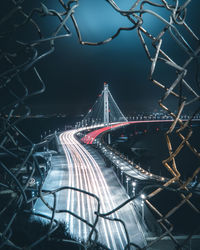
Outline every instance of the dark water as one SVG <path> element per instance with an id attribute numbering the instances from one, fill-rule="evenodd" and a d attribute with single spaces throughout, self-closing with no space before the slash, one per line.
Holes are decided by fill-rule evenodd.
<path id="1" fill-rule="evenodd" d="M 165 137 L 165 133 L 170 126 L 169 122 L 164 124 L 138 125 L 131 125 L 115 131 L 111 133 L 112 142 L 112 146 L 122 153 L 141 165 L 145 169 L 150 171 L 155 174 L 161 175 L 172 179 L 172 176 L 162 164 L 162 160 L 166 159 L 169 155 Z M 174 213 L 169 217 L 169 221 L 175 226 L 173 232 L 176 234 L 188 234 L 198 227 L 200 222 L 200 215 L 192 209 L 190 205 L 186 202 Z M 187 146 L 184 146 L 180 153 L 177 155 L 176 160 L 177 169 L 182 175 L 182 180 L 186 180 L 189 176 L 190 178 L 194 172 L 200 165 L 200 160 L 191 151 Z M 172 191 L 163 191 L 149 200 L 163 215 L 166 215 L 170 210 L 178 205 L 182 200 L 180 194 Z M 193 134 L 189 141 L 200 153 L 200 123 L 195 122 L 193 125 Z M 173 150 L 175 150 L 181 142 L 180 138 L 173 132 L 171 139 Z M 200 209 L 199 194 L 195 194 L 194 192 L 190 200 L 198 209 Z M 188 131 L 182 132 L 186 137 Z M 200 178 L 198 174 L 198 181 Z"/>
<path id="2" fill-rule="evenodd" d="M 143 125 L 145 124 L 135 125 L 130 125 L 121 129 L 117 130 L 111 133 L 112 141 L 112 146 L 122 153 L 124 153 L 130 159 L 141 165 L 145 169 L 150 171 L 155 174 L 161 175 L 166 177 L 170 177 L 169 172 L 165 168 L 161 162 L 169 157 L 169 153 L 165 137 L 165 134 L 169 127 L 171 123 L 166 123 L 160 124 L 154 123 L 156 124 Z M 185 178 L 192 175 L 193 171 L 200 165 L 199 159 L 193 154 L 189 148 L 185 145 L 179 154 L 177 155 L 176 160 L 177 167 L 180 172 L 183 176 Z M 200 153 L 200 123 L 196 121 L 193 125 L 193 133 L 189 140 L 189 141 Z M 178 147 L 182 140 L 180 138 L 175 132 L 170 137 L 171 142 L 173 151 Z M 182 133 L 185 137 L 189 132 L 188 130 Z"/>

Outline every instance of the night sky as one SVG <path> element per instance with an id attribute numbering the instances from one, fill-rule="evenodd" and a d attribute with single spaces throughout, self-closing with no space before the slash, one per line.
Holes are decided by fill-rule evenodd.
<path id="1" fill-rule="evenodd" d="M 28 102 L 31 104 L 33 113 L 47 113 L 86 114 L 95 101 L 98 95 L 102 90 L 105 80 L 109 85 L 110 91 L 123 112 L 127 115 L 137 111 L 153 111 L 160 109 L 157 103 L 158 98 L 163 94 L 162 90 L 152 84 L 148 79 L 150 65 L 137 34 L 137 30 L 126 31 L 122 31 L 118 37 L 109 43 L 99 46 L 87 46 L 80 45 L 74 28 L 71 21 L 67 22 L 72 32 L 72 36 L 56 40 L 56 51 L 43 59 L 36 65 L 38 70 L 46 84 L 46 92 L 38 96 L 33 98 Z M 102 0 L 80 0 L 79 6 L 75 11 L 75 15 L 84 41 L 89 41 L 94 42 L 106 39 L 113 35 L 119 27 L 130 27 L 131 23 L 126 18 L 115 12 L 107 2 Z M 199 37 L 200 33 L 199 25 L 200 23 L 199 17 L 200 1 L 193 0 L 189 6 L 186 20 Z M 168 34 L 164 36 L 165 40 L 163 46 L 167 53 L 176 61 L 182 64 L 185 58 L 181 49 L 177 46 L 172 38 Z M 44 34 L 48 35 L 56 28 L 59 23 L 55 17 L 36 17 Z M 143 27 L 155 35 L 161 30 L 163 24 L 154 17 L 145 13 Z M 27 8 L 31 9 L 32 6 L 39 7 L 39 2 L 43 2 L 49 9 L 63 10 L 58 2 L 46 0 L 42 1 L 26 1 Z M 174 73 L 161 65 L 155 74 L 161 77 L 161 81 L 171 82 L 174 78 Z M 128 0 L 118 1 L 114 1 L 122 8 L 128 9 L 134 1 Z M 30 30 L 22 35 L 25 41 L 31 41 L 33 36 L 32 31 Z M 31 73 L 27 72 L 24 77 L 29 80 L 31 84 L 36 85 L 35 79 L 31 77 Z M 167 18 L 166 11 L 159 9 L 158 13 Z M 171 100 L 174 108 L 177 103 L 175 100 Z M 156 9 L 148 6 L 146 7 L 154 10 Z M 188 77 L 193 78 L 192 73 Z M 154 53 L 153 48 L 150 52 Z M 62 29 L 61 33 L 65 33 Z"/>

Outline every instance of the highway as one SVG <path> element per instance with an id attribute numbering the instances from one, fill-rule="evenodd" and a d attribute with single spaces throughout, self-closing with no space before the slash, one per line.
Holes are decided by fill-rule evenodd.
<path id="1" fill-rule="evenodd" d="M 65 154 L 66 159 L 62 163 L 55 162 L 55 166 L 53 166 L 44 184 L 44 189 L 51 189 L 63 186 L 69 186 L 81 189 L 94 194 L 98 196 L 100 200 L 100 212 L 103 213 L 110 211 L 126 200 L 128 197 L 124 189 L 119 182 L 112 168 L 106 168 L 103 160 L 98 157 L 90 146 L 84 146 L 74 137 L 78 130 L 70 130 L 61 134 L 59 138 Z M 77 191 L 69 190 L 63 190 L 57 197 L 57 209 L 67 209 L 86 220 L 90 223 L 94 223 L 96 217 L 95 212 L 97 209 L 97 201 L 92 197 Z M 122 224 L 117 221 L 113 221 L 100 218 L 97 224 L 98 236 L 98 241 L 105 245 L 109 248 L 118 250 L 123 249 L 127 243 L 125 231 Z M 108 217 L 113 218 L 122 219 L 126 224 L 130 238 L 130 240 L 141 247 L 145 245 L 144 233 L 135 213 L 133 204 L 128 204 Z M 83 222 L 68 213 L 56 214 L 56 218 L 63 220 L 68 223 L 69 229 L 72 235 L 81 240 L 86 240 L 91 230 L 91 228 Z M 46 214 L 51 214 L 39 198 L 34 207 L 37 212 L 42 212 Z M 49 197 L 47 199 L 49 203 L 53 202 L 53 198 Z M 133 246 L 131 249 L 135 249 Z"/>

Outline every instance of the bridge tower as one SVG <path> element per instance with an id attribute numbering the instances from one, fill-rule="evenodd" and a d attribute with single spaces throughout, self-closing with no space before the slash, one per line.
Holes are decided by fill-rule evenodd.
<path id="1" fill-rule="evenodd" d="M 104 126 L 108 126 L 112 123 L 121 122 L 126 122 L 127 120 L 119 108 L 117 104 L 111 94 L 109 89 L 109 85 L 105 82 L 104 83 L 104 87 L 101 93 L 98 97 L 93 106 L 89 110 L 86 116 L 83 118 L 82 123 L 84 125 L 88 125 L 90 126 L 96 124 L 104 124 Z"/>
<path id="2" fill-rule="evenodd" d="M 104 96 L 104 125 L 108 126 L 109 124 L 109 109 L 108 94 L 109 94 L 108 85 L 105 81 L 104 83 L 104 88 L 103 92 Z"/>

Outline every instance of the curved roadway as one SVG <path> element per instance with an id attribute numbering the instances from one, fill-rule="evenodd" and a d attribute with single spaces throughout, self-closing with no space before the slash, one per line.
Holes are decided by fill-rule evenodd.
<path id="1" fill-rule="evenodd" d="M 69 186 L 84 190 L 94 194 L 98 196 L 100 200 L 100 212 L 105 213 L 110 211 L 128 199 L 128 197 L 124 188 L 118 180 L 112 168 L 107 168 L 102 158 L 92 147 L 87 145 L 83 146 L 76 138 L 75 135 L 79 130 L 70 130 L 61 134 L 59 138 L 63 148 L 65 155 L 57 155 L 52 158 L 52 168 L 50 170 L 43 186 L 44 189 L 52 190 L 64 186 Z M 57 205 L 56 209 L 61 210 L 69 210 L 75 213 L 92 224 L 96 218 L 95 211 L 97 211 L 97 201 L 92 197 L 82 193 L 68 189 L 60 191 L 57 195 Z M 105 245 L 110 249 L 121 250 L 126 246 L 127 242 L 124 228 L 120 222 L 107 220 L 103 218 L 99 218 L 96 228 L 98 231 L 98 241 Z M 146 244 L 145 238 L 143 232 L 132 203 L 122 208 L 108 217 L 113 218 L 122 219 L 125 223 L 130 237 L 130 241 L 142 247 Z M 68 213 L 58 213 L 55 217 L 56 219 L 64 221 L 68 224 L 70 232 L 75 238 L 82 240 L 86 240 L 92 228 Z M 36 211 L 51 216 L 51 212 L 43 203 L 39 198 L 35 203 L 34 210 Z M 53 204 L 53 197 L 49 195 L 44 199 L 52 206 Z M 135 249 L 133 246 L 131 249 Z"/>
<path id="2" fill-rule="evenodd" d="M 115 198 L 110 189 L 101 169 L 97 162 L 89 152 L 76 140 L 74 136 L 77 130 L 73 130 L 65 132 L 60 135 L 60 139 L 67 159 L 69 175 L 68 185 L 74 187 L 93 193 L 99 197 L 101 206 L 101 214 L 113 210 L 118 204 L 114 203 Z M 112 249 L 123 249 L 127 243 L 124 229 L 121 223 L 115 221 L 111 221 L 103 219 L 99 220 L 97 227 L 99 234 L 99 241 Z M 93 223 L 95 218 L 94 212 L 97 210 L 97 205 L 94 199 L 89 196 L 72 191 L 68 191 L 67 209 L 74 212 L 91 223 Z M 70 221 L 70 230 L 72 233 L 76 233 L 78 228 L 78 237 L 87 239 L 90 229 L 87 225 L 81 222 L 70 215 L 67 215 L 67 221 Z M 110 217 L 120 219 L 131 220 L 133 224 L 132 228 L 136 230 L 134 234 L 139 231 L 137 222 L 131 207 L 130 205 L 125 208 L 112 214 Z M 139 238 L 141 242 L 142 235 Z M 127 198 L 125 194 L 125 199 Z"/>

